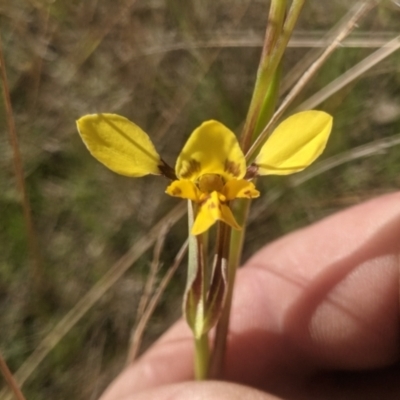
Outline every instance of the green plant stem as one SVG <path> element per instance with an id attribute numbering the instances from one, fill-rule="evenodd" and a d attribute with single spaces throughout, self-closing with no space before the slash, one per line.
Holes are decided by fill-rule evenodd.
<path id="1" fill-rule="evenodd" d="M 196 380 L 202 380 L 210 378 L 210 355 L 208 331 L 213 325 L 214 314 L 216 310 L 222 314 L 221 307 L 224 307 L 224 300 L 227 296 L 223 294 L 223 299 L 219 297 L 218 293 L 227 289 L 225 287 L 224 270 L 228 257 L 230 240 L 230 227 L 219 221 L 218 225 L 216 250 L 212 271 L 204 271 L 203 275 L 202 294 L 202 303 L 205 307 L 202 311 L 206 321 L 202 321 L 208 326 L 205 333 L 198 337 L 195 336 L 195 374 Z M 222 301 L 221 305 L 215 302 L 218 298 Z"/>
<path id="2" fill-rule="evenodd" d="M 245 222 L 247 219 L 251 201 L 247 199 L 241 199 L 237 201 L 236 213 L 235 213 L 237 221 L 244 228 L 240 231 L 234 230 L 231 231 L 230 245 L 227 276 L 228 286 L 224 308 L 216 328 L 216 333 L 214 341 L 214 348 L 210 368 L 210 377 L 213 379 L 218 379 L 222 378 L 228 330 L 229 326 L 231 306 L 232 302 L 233 291 L 237 268 L 240 264 L 244 240 L 245 234 Z"/>
<path id="3" fill-rule="evenodd" d="M 273 0 L 271 4 L 269 22 L 270 29 L 274 30 L 273 34 L 266 33 L 263 50 L 257 74 L 256 82 L 245 123 L 242 135 L 241 145 L 245 154 L 248 151 L 252 143 L 254 130 L 260 115 L 260 110 L 263 105 L 264 99 L 267 94 L 276 70 L 282 58 L 302 8 L 304 4 L 305 0 L 293 0 L 286 18 L 284 20 L 284 13 L 286 6 L 286 0 Z M 271 36 L 274 40 L 270 39 Z"/>
<path id="4" fill-rule="evenodd" d="M 253 135 L 263 103 L 265 106 L 265 98 L 268 94 L 272 78 L 275 72 L 277 65 L 271 64 L 273 52 L 282 30 L 286 8 L 286 0 L 272 0 L 269 13 L 267 26 L 262 53 L 258 69 L 254 90 L 243 129 L 241 145 L 244 152 L 248 150 L 251 144 Z"/>
<path id="5" fill-rule="evenodd" d="M 281 78 L 282 73 L 281 62 L 275 71 L 260 109 L 257 121 L 253 131 L 251 143 L 254 143 L 270 120 L 273 116 L 276 108 L 276 105 L 279 94 L 279 89 Z"/>
<path id="6" fill-rule="evenodd" d="M 199 318 L 201 323 L 204 323 L 204 309 L 206 302 L 209 285 L 208 281 L 209 273 L 205 271 L 205 260 L 207 255 L 205 253 L 204 241 L 208 241 L 208 233 L 198 236 L 189 235 L 188 279 L 185 293 L 184 308 L 187 321 L 194 334 L 195 349 L 194 360 L 194 372 L 196 380 L 205 380 L 208 376 L 210 355 L 208 333 L 198 334 L 197 323 Z M 186 310 L 188 298 L 190 298 L 193 284 L 200 277 L 200 296 L 199 303 L 194 304 L 194 309 L 190 307 Z M 194 204 L 188 200 L 188 222 L 189 232 L 191 231 L 194 221 L 196 211 L 193 208 Z"/>
<path id="7" fill-rule="evenodd" d="M 208 378 L 210 355 L 208 335 L 207 333 L 202 335 L 198 338 L 195 337 L 195 380 L 204 380 Z"/>

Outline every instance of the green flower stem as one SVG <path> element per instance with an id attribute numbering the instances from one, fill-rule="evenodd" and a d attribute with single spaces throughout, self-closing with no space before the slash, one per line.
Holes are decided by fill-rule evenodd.
<path id="1" fill-rule="evenodd" d="M 203 257 L 202 256 L 204 273 L 203 292 L 203 299 L 205 302 L 206 296 L 207 294 L 209 289 L 211 276 L 210 272 L 210 268 L 208 260 L 209 245 L 209 232 L 208 230 L 201 234 L 202 243 L 202 247 Z"/>
<path id="2" fill-rule="evenodd" d="M 236 203 L 236 210 L 235 215 L 238 222 L 244 228 L 240 231 L 234 230 L 231 231 L 227 278 L 228 282 L 228 288 L 224 308 L 216 328 L 216 333 L 214 341 L 214 348 L 211 361 L 210 370 L 210 377 L 213 379 L 218 379 L 222 378 L 227 339 L 233 291 L 236 273 L 237 269 L 240 264 L 244 240 L 245 234 L 245 222 L 247 219 L 251 201 L 247 199 L 239 199 Z"/>
<path id="3" fill-rule="evenodd" d="M 242 148 L 245 153 L 249 151 L 253 137 L 254 130 L 260 117 L 260 112 L 263 106 L 265 97 L 268 93 L 273 78 L 284 53 L 293 30 L 305 1 L 306 0 L 293 0 L 286 18 L 285 19 L 286 0 L 272 0 L 271 5 L 267 31 L 265 37 L 263 50 L 257 74 L 256 82 L 245 123 L 242 135 Z"/>
<path id="4" fill-rule="evenodd" d="M 277 66 L 271 64 L 271 58 L 272 54 L 282 30 L 286 8 L 286 0 L 272 0 L 269 13 L 267 27 L 260 61 L 253 93 L 245 123 L 243 130 L 241 147 L 245 153 L 250 147 L 254 131 L 262 109 L 270 90 L 271 80 Z"/>
<path id="5" fill-rule="evenodd" d="M 223 264 L 228 259 L 230 240 L 230 227 L 223 222 L 219 222 L 218 225 L 216 251 L 215 261 L 213 266 L 213 270 L 203 274 L 204 279 L 206 278 L 210 281 L 212 275 L 212 279 L 213 281 L 220 272 L 224 274 L 220 269 L 224 269 Z M 210 354 L 208 336 L 206 332 L 197 338 L 195 336 L 195 376 L 197 380 L 202 380 L 210 377 Z M 221 309 L 219 304 L 215 304 L 209 303 L 210 299 L 209 296 L 214 294 L 207 291 L 222 290 L 226 290 L 223 288 L 210 286 L 208 281 L 203 283 L 203 293 L 202 291 L 203 303 L 208 310 L 204 310 L 205 318 L 210 318 L 209 313 L 213 314 L 215 312 L 220 313 Z M 219 286 L 223 283 L 217 279 Z M 210 307 L 215 309 L 213 310 L 208 308 Z"/>
<path id="6" fill-rule="evenodd" d="M 275 71 L 261 107 L 259 111 L 258 119 L 253 131 L 251 143 L 253 143 L 257 138 L 266 126 L 274 114 L 277 101 L 279 94 L 279 89 L 281 78 L 281 74 L 282 70 L 281 65 L 283 63 L 280 63 Z"/>
<path id="7" fill-rule="evenodd" d="M 242 137 L 242 145 L 247 145 L 243 148 L 246 155 L 246 159 L 250 164 L 254 159 L 260 146 L 265 142 L 268 132 L 263 131 L 262 135 L 257 138 L 252 145 L 247 137 L 252 135 L 252 131 L 246 132 L 253 126 L 246 127 L 250 124 L 251 120 L 257 121 L 258 116 L 257 113 L 260 107 L 259 104 L 261 95 L 269 88 L 270 83 L 286 49 L 288 43 L 305 1 L 306 0 L 293 0 L 283 26 L 281 34 L 277 41 L 275 46 L 269 58 L 265 63 L 261 60 L 252 100 L 251 102 Z M 275 0 L 279 2 L 281 0 Z"/>
<path id="8" fill-rule="evenodd" d="M 210 355 L 208 335 L 207 333 L 202 335 L 199 338 L 195 338 L 195 380 L 204 380 L 208 378 L 209 366 Z"/>
<path id="9" fill-rule="evenodd" d="M 208 241 L 208 234 L 204 234 L 200 236 L 189 235 L 188 269 L 188 273 L 184 304 L 184 313 L 190 327 L 195 333 L 195 328 L 196 320 L 199 316 L 199 312 L 204 314 L 204 308 L 208 287 L 208 282 L 204 275 L 204 265 L 206 257 L 204 243 Z M 206 379 L 208 374 L 210 353 L 209 349 L 208 334 L 206 333 L 198 336 L 194 335 L 195 346 L 194 365 L 194 371 L 196 380 L 202 380 Z M 199 303 L 195 304 L 193 308 L 186 309 L 186 303 L 191 295 L 190 291 L 199 271 L 202 275 L 201 290 Z M 194 210 L 194 205 L 189 199 L 188 204 L 188 227 L 190 232 L 194 222 L 194 217 L 196 210 Z M 200 309 L 195 308 L 200 307 Z"/>

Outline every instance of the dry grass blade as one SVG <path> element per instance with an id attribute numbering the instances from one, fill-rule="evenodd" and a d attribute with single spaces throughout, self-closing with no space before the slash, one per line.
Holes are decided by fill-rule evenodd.
<path id="1" fill-rule="evenodd" d="M 180 50 L 190 51 L 196 49 L 221 48 L 239 48 L 262 47 L 264 42 L 263 37 L 249 32 L 239 32 L 235 31 L 234 37 L 217 38 L 179 42 L 170 39 L 171 43 L 147 47 L 142 51 L 132 56 L 132 59 L 161 54 Z M 319 50 L 310 56 L 310 64 L 320 53 L 320 49 L 326 48 L 332 41 L 332 37 L 339 28 L 335 28 L 322 38 L 320 37 L 325 33 L 320 31 L 310 32 L 295 32 L 290 40 L 288 44 L 288 48 L 314 48 Z M 352 37 L 344 39 L 341 43 L 341 47 L 348 48 L 378 48 L 384 45 L 390 38 L 394 36 L 395 32 L 377 32 L 372 36 L 367 32 L 359 32 Z M 297 80 L 293 80 L 291 85 L 288 80 L 283 83 L 284 93 Z M 343 19 L 339 26 L 344 25 L 352 15 L 350 10 Z"/>
<path id="2" fill-rule="evenodd" d="M 370 0 L 372 1 L 361 1 L 357 3 L 355 11 L 352 17 L 337 35 L 332 42 L 319 57 L 302 76 L 283 101 L 276 112 L 250 149 L 246 155 L 246 159 L 251 159 L 255 152 L 265 140 L 270 130 L 277 122 L 292 102 L 318 70 L 322 67 L 327 59 L 338 46 L 343 39 L 349 34 L 356 25 L 358 20 L 368 11 L 374 6 L 376 5 L 376 1 Z"/>
<path id="3" fill-rule="evenodd" d="M 30 113 L 34 118 L 35 109 L 37 105 L 39 95 L 39 91 L 42 77 L 44 58 L 43 56 L 38 56 L 38 54 L 33 62 L 34 68 L 34 81 L 32 90 L 30 106 Z M 44 41 L 52 35 L 49 31 L 50 8 L 50 4 L 43 6 L 44 10 L 40 9 L 39 14 L 41 17 L 41 27 L 40 27 L 42 39 Z"/>
<path id="4" fill-rule="evenodd" d="M 260 214 L 284 195 L 287 190 L 301 185 L 309 180 L 330 170 L 336 167 L 353 161 L 359 159 L 379 154 L 392 147 L 400 145 L 400 134 L 374 141 L 354 148 L 350 150 L 334 156 L 330 157 L 325 160 L 321 161 L 310 167 L 307 170 L 296 176 L 289 178 L 287 187 L 283 189 L 270 190 L 265 200 L 254 205 L 252 214 L 251 221 L 258 219 Z"/>
<path id="5" fill-rule="evenodd" d="M 0 352 L 0 369 L 3 375 L 3 376 L 15 398 L 18 400 L 26 400 L 20 389 L 17 384 L 14 378 Z"/>
<path id="6" fill-rule="evenodd" d="M 120 9 L 116 8 L 110 17 L 108 23 L 99 30 L 92 30 L 84 37 L 79 41 L 77 46 L 70 56 L 71 65 L 73 67 L 64 82 L 66 85 L 72 79 L 78 69 L 93 53 L 101 44 L 106 37 L 112 30 L 115 25 L 124 18 L 124 16 L 130 13 L 138 0 L 132 0 L 130 3 Z"/>
<path id="7" fill-rule="evenodd" d="M 191 84 L 178 91 L 171 101 L 171 108 L 165 112 L 166 118 L 163 117 L 157 121 L 153 130 L 155 132 L 152 136 L 155 140 L 165 135 L 171 127 L 182 111 L 184 107 L 188 104 L 195 90 L 203 82 L 204 77 L 211 68 L 216 60 L 221 50 L 222 49 L 215 49 L 206 57 L 201 60 L 197 56 L 197 60 L 201 63 L 201 68 L 198 74 L 191 79 Z M 234 19 L 233 26 L 236 26 L 244 16 L 249 6 L 250 2 L 246 1 L 237 14 Z"/>
<path id="8" fill-rule="evenodd" d="M 19 383 L 22 386 L 31 375 L 39 364 L 60 341 L 72 328 L 120 278 L 132 265 L 137 259 L 153 245 L 159 235 L 160 230 L 164 229 L 166 225 L 171 227 L 186 213 L 186 209 L 180 203 L 165 216 L 145 235 L 140 238 L 131 249 L 114 264 L 110 269 L 94 286 L 76 305 L 73 309 L 68 312 L 64 317 L 42 341 L 15 374 L 15 378 Z M 10 397 L 3 397 L 5 393 L 0 393 L 3 400 L 8 400 Z"/>
<path id="9" fill-rule="evenodd" d="M 383 45 L 384 46 L 367 57 L 323 88 L 298 106 L 296 110 L 303 110 L 310 109 L 315 107 L 359 77 L 378 63 L 389 56 L 400 48 L 400 35 Z"/>
<path id="10" fill-rule="evenodd" d="M 31 258 L 32 267 L 31 275 L 36 292 L 40 292 L 42 271 L 41 270 L 41 257 L 39 247 L 32 217 L 31 206 L 27 192 L 25 182 L 23 165 L 16 130 L 7 76 L 4 56 L 2 48 L 1 37 L 0 40 L 0 73 L 3 89 L 4 100 L 6 111 L 6 116 L 8 127 L 8 132 L 10 144 L 12 148 L 13 154 L 14 173 L 16 178 L 17 188 L 21 197 L 24 220 L 27 233 L 29 250 Z"/>
<path id="11" fill-rule="evenodd" d="M 131 334 L 129 350 L 128 349 L 127 363 L 133 360 L 132 356 L 136 333 L 137 327 L 142 319 L 144 313 L 149 302 L 151 294 L 153 290 L 157 274 L 159 270 L 160 266 L 160 260 L 162 251 L 164 247 L 166 236 L 168 232 L 168 227 L 166 226 L 160 233 L 155 244 L 153 253 L 153 257 L 152 261 L 150 265 L 150 269 L 149 274 L 144 287 L 142 295 L 140 299 L 139 304 L 137 308 L 136 320 L 133 328 Z"/>
<path id="12" fill-rule="evenodd" d="M 292 88 L 298 80 L 312 64 L 323 52 L 323 48 L 327 48 L 330 44 L 334 42 L 335 38 L 346 28 L 353 18 L 358 12 L 359 8 L 359 4 L 357 4 L 351 8 L 345 16 L 322 38 L 319 40 L 320 46 L 308 52 L 286 75 L 282 81 L 280 89 L 280 94 L 282 95 Z"/>
<path id="13" fill-rule="evenodd" d="M 160 267 L 160 259 L 162 251 L 164 247 L 166 236 L 170 227 L 165 226 L 160 233 L 158 237 L 154 248 L 153 257 L 150 267 L 149 275 L 147 279 L 144 287 L 142 296 L 141 296 L 137 310 L 137 314 L 136 319 L 137 321 L 141 318 L 144 311 L 148 304 L 149 299 L 154 286 L 155 279 L 158 271 Z"/>
<path id="14" fill-rule="evenodd" d="M 390 137 L 377 140 L 367 144 L 356 147 L 348 151 L 329 158 L 320 162 L 313 167 L 311 167 L 302 174 L 291 178 L 290 181 L 290 186 L 295 187 L 311 179 L 312 178 L 340 165 L 353 161 L 357 159 L 367 157 L 381 153 L 385 154 L 385 150 L 395 146 L 400 145 L 400 134 L 398 134 Z"/>
<path id="15" fill-rule="evenodd" d="M 151 316 L 153 313 L 160 299 L 168 284 L 172 278 L 183 259 L 186 253 L 188 245 L 188 240 L 186 240 L 177 254 L 173 263 L 168 270 L 164 276 L 141 318 L 140 319 L 132 336 L 131 345 L 127 362 L 129 363 L 134 361 L 139 351 L 145 329 Z"/>
<path id="16" fill-rule="evenodd" d="M 353 8 L 349 12 L 336 27 L 329 32 L 324 38 L 320 38 L 322 32 L 306 32 L 304 33 L 298 32 L 289 43 L 288 47 L 295 48 L 325 48 L 332 42 L 332 38 L 336 32 L 340 30 L 352 16 Z M 351 37 L 345 38 L 341 43 L 341 47 L 348 48 L 377 48 L 381 47 L 397 33 L 394 32 L 374 32 L 373 36 L 370 32 L 358 32 L 351 35 Z"/>

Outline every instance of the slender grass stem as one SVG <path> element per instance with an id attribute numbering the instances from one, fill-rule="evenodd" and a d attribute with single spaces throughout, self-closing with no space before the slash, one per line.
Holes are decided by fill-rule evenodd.
<path id="1" fill-rule="evenodd" d="M 204 331 L 206 306 L 209 283 L 206 278 L 210 275 L 205 266 L 205 260 L 206 258 L 204 242 L 208 240 L 208 234 L 196 236 L 190 235 L 189 240 L 188 274 L 184 302 L 184 313 L 188 323 L 194 334 L 194 374 L 196 380 L 204 380 L 208 377 L 210 353 L 209 346 L 208 331 Z M 190 232 L 194 222 L 196 212 L 193 207 L 193 203 L 188 200 L 188 227 Z"/>
<path id="2" fill-rule="evenodd" d="M 241 145 L 244 152 L 250 147 L 254 131 L 260 116 L 260 111 L 263 105 L 265 98 L 268 93 L 272 79 L 278 64 L 271 64 L 272 59 L 271 55 L 275 50 L 274 48 L 276 45 L 283 26 L 286 9 L 286 0 L 273 0 L 269 12 L 268 21 L 260 63 L 258 68 L 256 80 L 253 93 L 245 123 L 241 139 Z"/>
<path id="3" fill-rule="evenodd" d="M 228 285 L 224 308 L 216 328 L 216 333 L 214 341 L 214 347 L 210 369 L 210 377 L 214 379 L 218 379 L 222 378 L 229 325 L 233 291 L 237 268 L 240 264 L 242 253 L 245 234 L 245 222 L 247 218 L 251 202 L 246 199 L 241 199 L 237 201 L 237 212 L 235 213 L 238 223 L 244 227 L 241 231 L 233 230 L 231 231 L 227 275 Z"/>
<path id="4" fill-rule="evenodd" d="M 17 188 L 21 197 L 22 206 L 24 219 L 28 242 L 29 251 L 31 259 L 30 261 L 32 266 L 31 275 L 34 289 L 39 293 L 41 291 L 42 271 L 42 264 L 40 251 L 36 233 L 32 216 L 31 206 L 25 183 L 23 164 L 17 135 L 11 99 L 6 70 L 5 66 L 5 62 L 0 36 L 0 78 L 2 82 L 5 107 L 6 111 L 6 117 L 8 128 L 9 141 L 13 152 L 13 162 L 14 172 L 16 179 Z"/>
<path id="5" fill-rule="evenodd" d="M 209 366 L 210 355 L 208 334 L 206 333 L 197 338 L 195 336 L 195 380 L 204 380 L 208 378 Z"/>
<path id="6" fill-rule="evenodd" d="M 1 354 L 0 355 L 0 371 L 2 372 L 3 376 L 15 398 L 18 400 L 26 400 L 13 376 Z"/>
<path id="7" fill-rule="evenodd" d="M 139 319 L 131 338 L 131 344 L 127 360 L 127 364 L 131 363 L 135 360 L 140 348 L 145 330 L 151 317 L 159 302 L 166 288 L 183 260 L 183 259 L 187 252 L 188 244 L 188 239 L 183 244 L 175 257 L 173 264 L 167 270 L 155 292 L 146 305 Z"/>
<path id="8" fill-rule="evenodd" d="M 250 148 L 254 130 L 259 118 L 259 113 L 266 95 L 274 77 L 279 64 L 286 49 L 293 30 L 305 1 L 306 0 L 293 0 L 286 18 L 284 20 L 284 12 L 286 8 L 286 1 L 276 0 L 271 3 L 269 24 L 276 32 L 269 34 L 268 29 L 265 38 L 262 55 L 257 73 L 257 77 L 242 135 L 242 150 L 246 153 Z M 275 19 L 277 23 L 271 24 Z"/>

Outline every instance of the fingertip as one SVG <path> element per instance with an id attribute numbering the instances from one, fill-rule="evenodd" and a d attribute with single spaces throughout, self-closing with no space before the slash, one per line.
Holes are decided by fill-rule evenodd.
<path id="1" fill-rule="evenodd" d="M 172 326 L 159 340 L 154 343 L 152 347 L 133 363 L 127 366 L 121 373 L 112 383 L 103 394 L 100 400 L 110 400 L 123 398 L 133 393 L 137 393 L 144 390 L 154 387 L 193 379 L 193 341 L 190 330 L 185 322 L 182 320 Z"/>

